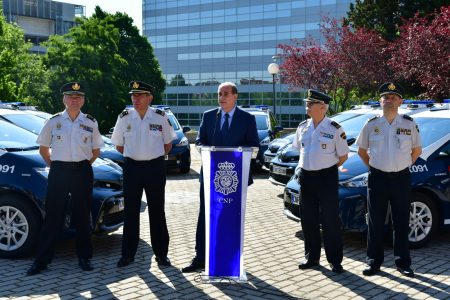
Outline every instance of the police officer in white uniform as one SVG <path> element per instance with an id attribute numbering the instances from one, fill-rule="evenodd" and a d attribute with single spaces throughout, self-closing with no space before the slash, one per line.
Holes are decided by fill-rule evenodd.
<path id="1" fill-rule="evenodd" d="M 383 241 L 385 220 L 389 202 L 391 207 L 392 219 L 394 231 L 394 253 L 397 270 L 405 276 L 413 277 L 414 273 L 411 267 L 408 236 L 411 193 L 409 166 L 413 164 L 422 152 L 421 143 L 418 126 L 410 116 L 398 114 L 398 109 L 402 102 L 402 88 L 397 84 L 389 82 L 382 85 L 379 89 L 383 111 L 383 115 L 369 120 L 362 129 L 356 143 L 359 147 L 358 154 L 369 168 L 368 185 L 368 217 L 367 266 L 363 271 L 363 275 L 370 276 L 376 274 L 384 260 Z"/>
<path id="2" fill-rule="evenodd" d="M 104 144 L 98 129 L 98 124 L 92 116 L 80 112 L 85 100 L 85 91 L 82 85 L 76 82 L 71 82 L 60 87 L 65 107 L 64 111 L 53 116 L 47 121 L 38 137 L 37 142 L 40 146 L 39 150 L 41 155 L 50 169 L 48 177 L 48 185 L 45 206 L 46 214 L 42 230 L 37 253 L 34 263 L 27 272 L 27 275 L 35 275 L 46 269 L 53 256 L 55 244 L 64 224 L 67 206 L 71 202 L 72 214 L 72 220 L 75 224 L 76 230 L 76 249 L 79 260 L 79 266 L 85 271 L 93 270 L 90 260 L 92 256 L 91 229 L 91 220 L 90 216 L 93 185 L 93 173 L 91 165 L 99 155 L 100 149 Z"/>
<path id="3" fill-rule="evenodd" d="M 348 157 L 349 151 L 344 130 L 339 124 L 329 119 L 326 114 L 331 97 L 323 93 L 310 89 L 306 100 L 306 112 L 312 118 L 299 124 L 292 145 L 300 151 L 300 157 L 297 169 L 299 173 L 301 222 L 305 246 L 305 257 L 299 264 L 299 269 L 309 269 L 319 265 L 321 246 L 320 223 L 322 224 L 325 254 L 333 272 L 338 273 L 344 272 L 342 265 L 343 249 L 338 211 L 338 168 Z"/>
<path id="4" fill-rule="evenodd" d="M 177 136 L 167 116 L 163 111 L 149 107 L 153 99 L 154 88 L 149 84 L 139 81 L 132 81 L 129 85 L 133 108 L 124 110 L 119 116 L 111 138 L 112 143 L 116 145 L 116 149 L 124 155 L 125 161 L 123 169 L 124 175 L 124 182 L 123 186 L 125 206 L 125 216 L 122 245 L 122 255 L 117 265 L 123 267 L 133 263 L 139 240 L 139 219 L 142 195 L 144 189 L 146 194 L 150 224 L 151 243 L 158 265 L 171 266 L 168 256 L 169 237 L 165 214 L 165 193 L 166 175 L 165 158 L 172 146 L 172 142 Z"/>

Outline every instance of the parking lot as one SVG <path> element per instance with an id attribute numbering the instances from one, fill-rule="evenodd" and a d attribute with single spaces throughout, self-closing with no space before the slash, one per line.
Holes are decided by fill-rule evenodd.
<path id="1" fill-rule="evenodd" d="M 413 267 L 417 273 L 415 278 L 400 277 L 395 270 L 392 249 L 386 245 L 385 260 L 380 276 L 364 277 L 361 273 L 364 266 L 365 252 L 365 235 L 357 233 L 344 233 L 344 258 L 343 265 L 347 272 L 335 275 L 330 269 L 322 252 L 321 267 L 315 270 L 301 271 L 296 266 L 303 253 L 303 243 L 300 225 L 287 219 L 282 213 L 283 206 L 282 197 L 283 187 L 270 185 L 266 171 L 255 174 L 255 183 L 249 188 L 245 234 L 245 256 L 244 263 L 249 283 L 241 284 L 225 281 L 221 283 L 207 284 L 202 283 L 199 274 L 183 274 L 179 269 L 187 265 L 194 255 L 194 240 L 199 202 L 198 191 L 199 187 L 198 174 L 200 163 L 198 154 L 192 150 L 192 168 L 189 174 L 169 173 L 166 189 L 166 212 L 171 242 L 169 253 L 173 266 L 159 269 L 154 259 L 149 237 L 147 206 L 144 201 L 141 211 L 141 240 L 135 262 L 128 267 L 117 269 L 116 264 L 120 257 L 121 239 L 121 230 L 108 235 L 94 237 L 94 254 L 93 263 L 95 268 L 94 272 L 82 272 L 77 264 L 73 239 L 59 242 L 54 260 L 47 271 L 32 277 L 23 276 L 32 262 L 32 258 L 17 260 L 0 259 L 0 299 L 153 299 L 338 299 L 450 299 L 450 232 L 442 232 L 425 248 L 412 251 Z"/>

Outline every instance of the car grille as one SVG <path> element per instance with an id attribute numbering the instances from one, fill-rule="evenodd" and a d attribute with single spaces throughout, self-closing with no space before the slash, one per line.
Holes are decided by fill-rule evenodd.
<path id="1" fill-rule="evenodd" d="M 99 188 L 104 188 L 117 190 L 121 190 L 122 188 L 122 182 L 116 181 L 94 181 L 94 187 Z"/>

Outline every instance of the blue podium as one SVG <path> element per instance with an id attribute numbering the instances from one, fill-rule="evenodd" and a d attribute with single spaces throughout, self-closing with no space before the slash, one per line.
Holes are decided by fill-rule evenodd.
<path id="1" fill-rule="evenodd" d="M 243 266 L 244 256 L 243 252 L 245 216 L 248 181 L 252 155 L 256 150 L 252 148 L 205 147 L 201 147 L 201 154 L 203 169 L 205 204 L 205 243 L 206 247 L 204 282 L 210 282 L 219 281 L 228 278 L 240 282 L 246 282 L 247 278 Z"/>

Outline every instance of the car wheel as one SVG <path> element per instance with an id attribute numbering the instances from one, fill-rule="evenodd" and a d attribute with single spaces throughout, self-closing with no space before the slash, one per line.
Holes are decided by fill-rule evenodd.
<path id="1" fill-rule="evenodd" d="M 35 246 L 38 239 L 41 223 L 40 217 L 34 208 L 21 197 L 16 195 L 2 195 L 0 198 L 0 257 L 5 258 L 23 257 L 31 253 Z"/>
<path id="2" fill-rule="evenodd" d="M 409 228 L 410 226 L 409 236 L 408 236 L 411 248 L 419 248 L 424 246 L 431 239 L 435 232 L 437 228 L 438 222 L 438 215 L 435 203 L 432 200 L 428 195 L 421 192 L 413 192 L 413 200 L 410 207 L 410 221 Z"/>

